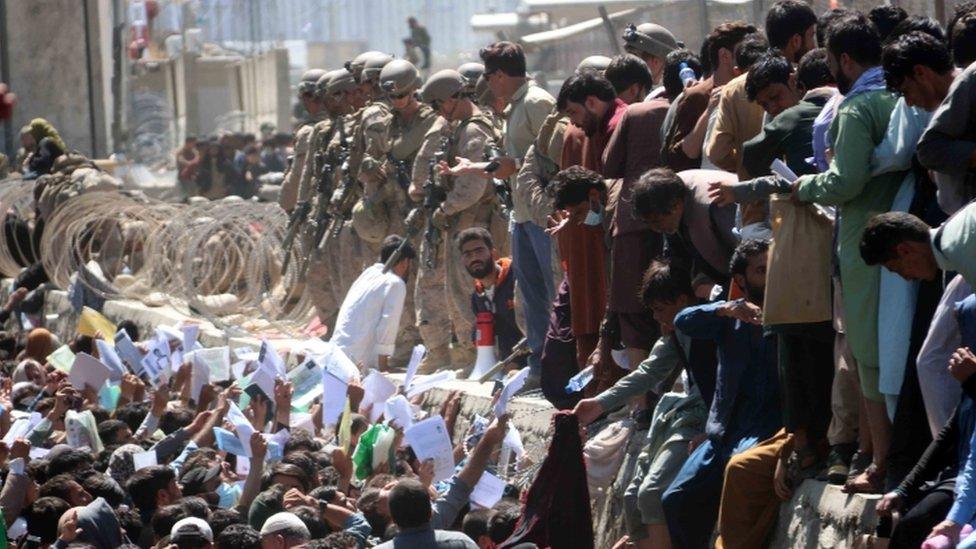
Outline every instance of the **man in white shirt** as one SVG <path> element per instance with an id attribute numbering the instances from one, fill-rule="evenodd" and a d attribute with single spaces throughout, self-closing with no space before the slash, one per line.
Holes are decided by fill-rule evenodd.
<path id="1" fill-rule="evenodd" d="M 387 371 L 389 356 L 393 353 L 397 333 L 406 294 L 406 282 L 416 253 L 412 245 L 399 236 L 390 234 L 383 242 L 379 262 L 365 269 L 349 289 L 340 308 L 331 340 L 336 345 L 354 362 L 362 368 L 377 368 L 382 371 Z M 399 248 L 399 257 L 388 272 L 384 272 L 384 265 Z"/>

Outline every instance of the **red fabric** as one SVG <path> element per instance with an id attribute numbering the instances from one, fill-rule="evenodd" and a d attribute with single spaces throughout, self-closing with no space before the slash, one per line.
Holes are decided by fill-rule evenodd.
<path id="1" fill-rule="evenodd" d="M 500 286 L 506 279 L 510 272 L 511 264 L 511 258 L 505 257 L 498 259 L 496 263 L 500 269 L 494 286 Z M 481 281 L 475 278 L 474 283 L 475 289 L 479 294 L 484 292 L 485 288 Z"/>
<path id="2" fill-rule="evenodd" d="M 553 415 L 554 432 L 551 444 L 535 479 L 523 498 L 522 515 L 511 537 L 498 545 L 499 549 L 512 547 L 520 543 L 531 542 L 541 547 L 588 549 L 594 547 L 594 537 L 585 463 L 583 457 L 583 446 L 578 419 L 569 411 L 560 411 Z"/>

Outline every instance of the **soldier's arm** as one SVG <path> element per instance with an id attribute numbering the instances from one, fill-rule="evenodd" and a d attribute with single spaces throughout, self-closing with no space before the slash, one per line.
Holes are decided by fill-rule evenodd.
<path id="1" fill-rule="evenodd" d="M 455 178 L 453 187 L 447 194 L 446 198 L 441 207 L 445 214 L 453 215 L 469 208 L 478 203 L 484 195 L 488 184 L 487 180 L 477 175 L 460 175 Z M 457 157 L 479 162 L 484 158 L 487 141 L 489 137 L 485 131 L 474 124 L 469 124 L 465 129 L 465 134 L 462 138 Z"/>
<path id="2" fill-rule="evenodd" d="M 391 147 L 389 133 L 391 116 L 383 114 L 371 113 L 364 117 L 363 124 L 363 155 L 358 174 L 359 180 L 364 183 L 379 183 L 387 177 L 382 168 L 386 161 L 386 156 Z"/>
<path id="3" fill-rule="evenodd" d="M 309 137 L 309 145 L 305 156 L 305 160 L 298 186 L 297 197 L 297 202 L 308 202 L 313 192 L 314 184 L 314 177 L 316 170 L 316 154 L 319 149 L 322 136 L 320 125 L 316 125 Z"/>
<path id="4" fill-rule="evenodd" d="M 284 178 L 279 198 L 279 204 L 284 210 L 289 212 L 294 208 L 297 201 L 299 183 L 303 172 L 308 145 L 308 139 L 311 133 L 311 127 L 305 126 L 299 130 L 296 138 L 293 161 Z"/>

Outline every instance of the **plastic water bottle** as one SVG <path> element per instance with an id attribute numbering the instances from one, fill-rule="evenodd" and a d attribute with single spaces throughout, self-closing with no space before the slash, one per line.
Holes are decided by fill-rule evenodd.
<path id="1" fill-rule="evenodd" d="M 689 67 L 685 62 L 680 63 L 679 77 L 683 84 L 686 88 L 695 82 L 697 78 L 694 70 Z"/>
<path id="2" fill-rule="evenodd" d="M 580 391 L 594 378 L 593 366 L 588 366 L 570 379 L 565 389 L 568 395 Z"/>

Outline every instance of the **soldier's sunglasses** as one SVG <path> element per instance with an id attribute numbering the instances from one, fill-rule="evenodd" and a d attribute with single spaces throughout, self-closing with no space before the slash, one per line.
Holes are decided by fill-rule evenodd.
<path id="1" fill-rule="evenodd" d="M 389 98 L 397 100 L 403 99 L 411 95 L 412 92 L 402 92 L 404 93 L 389 94 Z"/>

